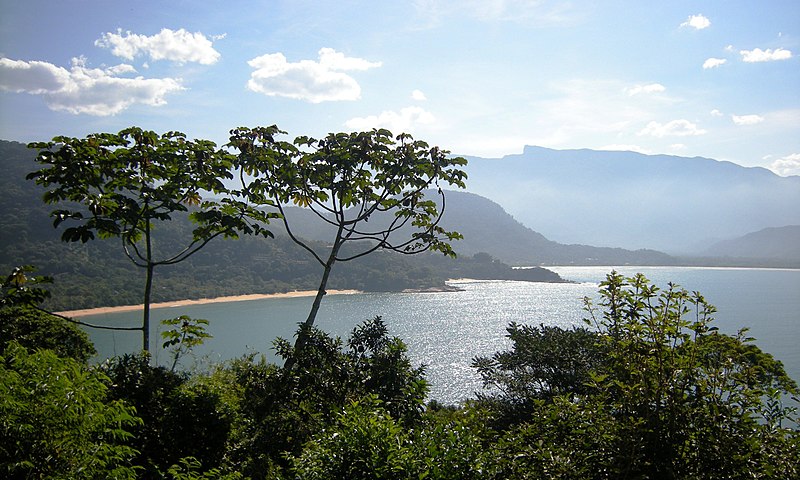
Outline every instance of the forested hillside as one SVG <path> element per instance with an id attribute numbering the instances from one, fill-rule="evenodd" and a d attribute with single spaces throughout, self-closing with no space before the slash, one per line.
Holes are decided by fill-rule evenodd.
<path id="1" fill-rule="evenodd" d="M 36 265 L 39 273 L 54 277 L 48 308 L 71 309 L 141 303 L 144 272 L 130 263 L 123 253 L 119 240 L 96 240 L 85 243 L 65 243 L 60 240 L 60 231 L 53 228 L 49 215 L 50 209 L 40 200 L 44 190 L 24 177 L 36 168 L 34 152 L 16 142 L 1 142 L 0 157 L 5 174 L 0 181 L 0 228 L 2 232 L 0 267 L 4 273 L 19 265 Z M 279 222 L 270 227 L 277 234 L 273 240 L 246 236 L 231 240 L 216 239 L 185 262 L 157 269 L 152 301 L 156 302 L 188 298 L 202 298 L 254 293 L 269 293 L 317 289 L 321 269 L 314 259 L 286 237 Z M 459 277 L 561 281 L 557 274 L 541 269 L 519 272 L 487 255 L 463 255 L 456 260 L 433 254 L 414 256 L 377 252 L 356 261 L 341 264 L 331 278 L 328 288 L 382 291 L 442 287 L 447 279 Z M 191 239 L 191 224 L 185 215 L 176 217 L 156 232 L 156 250 L 169 251 Z M 298 217 L 294 218 L 301 233 L 310 228 Z"/>

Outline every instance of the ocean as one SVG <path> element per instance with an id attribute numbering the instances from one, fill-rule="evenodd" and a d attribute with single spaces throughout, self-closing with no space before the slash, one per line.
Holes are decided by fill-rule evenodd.
<path id="1" fill-rule="evenodd" d="M 320 328 L 344 339 L 359 322 L 381 315 L 391 334 L 403 338 L 413 363 L 426 365 L 426 376 L 431 386 L 429 397 L 445 403 L 455 403 L 472 397 L 483 388 L 480 379 L 470 364 L 475 356 L 487 356 L 509 347 L 505 329 L 510 322 L 568 327 L 584 323 L 583 297 L 597 298 L 598 285 L 613 267 L 548 267 L 574 283 L 555 284 L 508 281 L 457 281 L 452 283 L 464 290 L 459 292 L 419 293 L 368 293 L 348 295 L 328 295 L 323 302 L 315 324 Z M 714 323 L 723 332 L 732 334 L 746 327 L 758 346 L 782 361 L 793 379 L 800 380 L 800 270 L 686 267 L 626 267 L 613 268 L 625 276 L 641 272 L 662 289 L 671 281 L 690 291 L 698 291 L 718 309 Z M 169 355 L 161 347 L 159 320 L 184 315 L 210 320 L 208 331 L 214 336 L 182 362 L 183 368 L 204 368 L 213 363 L 255 352 L 264 353 L 269 360 L 277 361 L 271 343 L 277 337 L 292 338 L 298 324 L 305 319 L 313 299 L 308 296 L 186 306 L 153 310 L 151 348 L 157 361 L 167 364 Z M 88 329 L 101 358 L 136 351 L 141 341 L 140 332 L 118 332 Z M 90 316 L 86 320 L 99 324 L 135 326 L 140 323 L 140 311 Z"/>

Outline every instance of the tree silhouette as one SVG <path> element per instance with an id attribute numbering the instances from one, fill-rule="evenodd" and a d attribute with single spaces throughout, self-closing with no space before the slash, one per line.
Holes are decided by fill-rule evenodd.
<path id="1" fill-rule="evenodd" d="M 333 265 L 338 262 L 346 262 L 382 249 L 409 255 L 431 250 L 455 257 L 449 242 L 461 238 L 461 234 L 444 230 L 439 224 L 445 207 L 445 195 L 439 183 L 463 187 L 466 174 L 457 168 L 466 164 L 465 158 L 449 156 L 447 152 L 403 133 L 394 138 L 389 130 L 379 129 L 365 132 L 328 134 L 323 140 L 302 136 L 289 143 L 276 138 L 283 133 L 277 126 L 232 129 L 229 146 L 239 152 L 236 161 L 243 187 L 239 194 L 252 204 L 277 208 L 290 238 L 311 254 L 323 268 L 320 284 L 309 314 L 303 325 L 306 330 L 314 324 Z M 326 252 L 320 252 L 294 233 L 284 208 L 291 204 L 310 209 L 320 221 L 330 226 L 332 236 Z M 425 196 L 433 191 L 442 206 Z M 302 332 L 298 337 L 296 348 L 304 343 Z"/>
<path id="2" fill-rule="evenodd" d="M 168 132 L 161 135 L 132 126 L 117 134 L 103 133 L 91 134 L 82 139 L 59 136 L 48 142 L 31 143 L 28 147 L 38 149 L 37 162 L 46 166 L 26 177 L 49 189 L 44 195 L 44 202 L 61 207 L 52 212 L 54 228 L 68 223 L 61 240 L 69 242 L 86 242 L 98 236 L 102 238 L 120 237 L 125 255 L 136 265 L 146 271 L 143 299 L 142 342 L 143 350 L 149 350 L 150 308 L 154 268 L 184 261 L 218 236 L 237 237 L 240 232 L 272 236 L 263 226 L 271 215 L 251 208 L 243 202 L 229 197 L 219 201 L 203 200 L 200 195 L 208 193 L 225 195 L 229 192 L 223 181 L 232 178 L 233 157 L 209 140 L 189 140 L 181 132 Z M 177 246 L 156 245 L 154 231 L 159 222 L 168 222 L 175 214 L 188 214 L 196 226 L 185 245 Z"/>

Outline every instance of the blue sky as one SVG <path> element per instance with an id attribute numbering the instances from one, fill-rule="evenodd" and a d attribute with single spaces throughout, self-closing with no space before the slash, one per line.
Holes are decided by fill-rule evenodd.
<path id="1" fill-rule="evenodd" d="M 762 166 L 784 175 L 800 175 L 800 1 L 705 1 L 699 2 L 467 0 L 371 1 L 225 1 L 0 0 L 0 139 L 23 141 L 47 140 L 57 135 L 82 136 L 94 132 L 115 132 L 132 125 L 163 132 L 174 130 L 224 143 L 231 127 L 277 124 L 292 137 L 381 127 L 405 132 L 459 154 L 494 157 L 521 152 L 525 144 L 561 149 L 590 148 L 708 157 L 749 166 Z"/>

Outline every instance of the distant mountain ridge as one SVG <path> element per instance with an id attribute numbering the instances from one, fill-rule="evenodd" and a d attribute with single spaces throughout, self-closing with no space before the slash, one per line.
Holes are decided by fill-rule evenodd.
<path id="1" fill-rule="evenodd" d="M 543 235 L 523 225 L 508 213 L 498 204 L 479 195 L 460 191 L 446 191 L 447 204 L 442 224 L 446 229 L 455 229 L 465 237 L 453 245 L 457 253 L 465 255 L 473 255 L 480 252 L 488 253 L 504 262 L 519 265 L 622 265 L 627 264 L 650 265 L 672 265 L 676 263 L 676 259 L 666 254 L 652 250 L 642 249 L 633 251 L 620 248 L 597 247 L 585 245 L 566 245 L 548 239 Z"/>
<path id="2" fill-rule="evenodd" d="M 730 262 L 752 266 L 760 265 L 758 259 L 765 259 L 768 266 L 783 266 L 780 253 L 766 255 L 763 235 L 749 238 L 749 253 L 738 255 L 721 247 L 697 253 L 702 259 L 678 258 L 653 249 L 629 249 L 560 243 L 524 225 L 518 218 L 541 214 L 547 205 L 529 202 L 523 194 L 517 202 L 509 200 L 512 205 L 529 205 L 513 217 L 499 203 L 474 193 L 459 191 L 447 191 L 445 215 L 441 224 L 448 230 L 455 230 L 464 235 L 464 239 L 453 243 L 455 251 L 463 258 L 484 252 L 503 262 L 514 265 L 674 265 L 679 263 L 725 265 L 725 261 L 719 261 L 716 257 L 756 259 L 755 262 Z M 59 232 L 54 230 L 48 217 L 49 208 L 41 203 L 37 187 L 32 182 L 24 180 L 24 175 L 34 168 L 34 152 L 15 142 L 1 142 L 5 175 L 2 179 L 4 206 L 8 212 L 27 211 L 22 215 L 4 215 L 1 223 L 4 231 L 14 235 L 4 235 L 1 243 L 7 254 L 25 245 L 43 241 L 58 242 Z M 608 212 L 602 200 L 597 200 L 584 211 L 561 220 L 573 228 L 583 225 L 593 226 L 599 219 L 610 223 L 609 229 L 621 230 L 623 238 L 639 236 L 640 228 L 627 230 L 620 227 L 631 220 L 621 213 Z M 287 212 L 295 233 L 302 237 L 325 242 L 331 238 L 330 227 L 321 222 L 308 210 L 292 207 Z M 504 166 L 505 160 L 472 159 L 468 187 L 484 188 L 501 169 L 482 174 L 490 176 L 488 180 L 477 174 L 488 167 Z M 679 211 L 677 218 L 666 215 L 653 217 L 678 232 L 686 232 L 688 227 L 680 215 L 691 216 L 693 212 Z M 722 167 L 742 177 L 742 181 L 751 181 L 752 170 L 724 163 Z M 509 175 L 507 190 L 513 193 L 521 181 L 531 181 L 528 174 Z M 664 210 L 664 205 L 640 204 L 629 200 L 628 211 L 634 208 L 655 212 Z M 623 176 L 625 162 L 611 162 L 607 175 Z M 649 184 L 654 182 L 652 169 L 647 172 L 643 170 L 627 176 L 628 182 L 636 174 Z M 720 162 L 701 158 L 702 167 L 715 172 Z M 554 170 L 564 169 L 571 164 L 587 163 L 579 158 L 549 169 Z M 755 169 L 757 175 L 772 181 L 776 176 L 763 169 Z M 505 164 L 505 169 L 525 159 L 512 158 L 510 164 Z M 575 181 L 590 189 L 586 177 Z M 564 183 L 560 191 L 565 192 L 576 187 Z M 541 149 L 527 148 L 526 152 L 539 154 Z M 614 152 L 600 152 L 599 161 Z M 281 230 L 279 223 L 273 223 L 272 228 L 276 233 Z M 561 194 L 560 199 L 566 205 L 571 200 Z M 671 156 L 661 168 L 670 167 Z M 800 261 L 793 261 L 787 265 L 800 265 Z M 760 248 L 760 255 L 751 254 Z M 695 159 L 683 159 L 678 162 L 691 161 Z"/>
<path id="3" fill-rule="evenodd" d="M 766 228 L 800 224 L 800 209 L 791 206 L 800 205 L 800 177 L 781 177 L 764 168 L 747 168 L 732 163 L 699 157 L 691 158 L 663 155 L 648 155 L 632 152 L 581 150 L 557 150 L 527 146 L 522 153 L 498 158 L 467 157 L 468 191 L 493 199 L 518 220 L 556 242 L 621 247 L 631 249 L 650 248 L 672 253 L 700 253 L 716 241 L 740 236 Z"/>
<path id="4" fill-rule="evenodd" d="M 708 256 L 759 259 L 791 259 L 800 265 L 800 225 L 791 225 L 782 227 L 768 228 L 739 237 L 718 242 L 708 249 L 704 254 Z"/>

